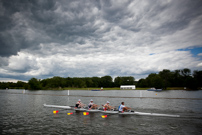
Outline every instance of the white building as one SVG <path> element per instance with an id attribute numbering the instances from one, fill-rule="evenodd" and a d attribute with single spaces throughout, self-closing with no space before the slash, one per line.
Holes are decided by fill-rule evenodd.
<path id="1" fill-rule="evenodd" d="M 121 84 L 120 89 L 136 89 L 136 86 L 134 85 L 122 85 Z"/>

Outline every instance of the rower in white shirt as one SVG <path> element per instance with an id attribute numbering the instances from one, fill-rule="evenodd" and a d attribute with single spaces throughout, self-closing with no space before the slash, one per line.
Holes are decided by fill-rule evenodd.
<path id="1" fill-rule="evenodd" d="M 121 101 L 121 105 L 119 107 L 119 112 L 121 112 L 124 113 L 122 112 L 132 109 L 130 108 L 125 106 L 123 101 L 122 103 Z"/>

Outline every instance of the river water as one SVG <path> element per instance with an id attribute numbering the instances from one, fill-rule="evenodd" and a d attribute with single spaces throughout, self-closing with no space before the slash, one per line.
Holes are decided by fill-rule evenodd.
<path id="1" fill-rule="evenodd" d="M 161 135 L 173 134 L 180 135 L 202 135 L 202 91 L 168 90 L 170 91 L 155 92 L 143 90 L 123 90 L 101 91 L 71 90 L 68 97 L 68 90 L 57 91 L 49 90 L 30 91 L 28 90 L 0 90 L 0 130 L 1 134 L 64 134 L 70 135 L 81 134 L 114 135 L 112 134 L 121 135 L 137 134 L 144 135 L 152 135 L 150 134 Z M 44 103 L 54 105 L 69 105 L 74 106 L 78 99 L 81 99 L 83 103 L 88 104 L 91 98 L 96 104 L 101 105 L 106 103 L 106 101 L 110 101 L 110 105 L 115 106 L 119 106 L 122 101 L 124 101 L 126 106 L 133 108 L 133 110 L 141 112 L 171 114 L 180 115 L 180 118 L 151 116 L 145 116 L 129 115 L 131 116 L 110 115 L 106 118 L 102 118 L 102 113 L 91 113 L 85 116 L 81 113 L 77 113 L 72 110 L 49 108 L 43 106 Z M 53 110 L 59 110 L 58 114 L 53 114 Z M 66 114 L 70 112 L 74 112 L 71 116 Z"/>

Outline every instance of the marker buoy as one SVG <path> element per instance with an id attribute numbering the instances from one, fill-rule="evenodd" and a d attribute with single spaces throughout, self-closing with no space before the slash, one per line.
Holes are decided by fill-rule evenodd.
<path id="1" fill-rule="evenodd" d="M 83 112 L 83 115 L 89 115 L 89 112 Z"/>
<path id="2" fill-rule="evenodd" d="M 54 110 L 53 113 L 56 114 L 60 111 L 57 110 Z"/>
<path id="3" fill-rule="evenodd" d="M 73 113 L 72 111 L 71 113 L 67 113 L 67 115 L 72 115 Z"/>
<path id="4" fill-rule="evenodd" d="M 103 115 L 100 117 L 105 118 L 107 117 L 107 115 Z"/>

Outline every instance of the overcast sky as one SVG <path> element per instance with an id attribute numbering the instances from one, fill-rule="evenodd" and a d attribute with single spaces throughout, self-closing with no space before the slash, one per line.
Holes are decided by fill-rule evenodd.
<path id="1" fill-rule="evenodd" d="M 151 73 L 157 73 L 165 69 L 174 70 L 188 68 L 192 70 L 202 70 L 202 0 L 111 0 L 23 0 L 0 0 L 0 81 L 11 81 L 18 80 L 27 81 L 33 77 L 40 79 L 49 78 L 54 76 L 67 77 L 91 77 L 95 76 L 99 77 L 109 75 L 113 77 L 122 76 L 133 76 L 136 80 L 147 77 Z"/>

